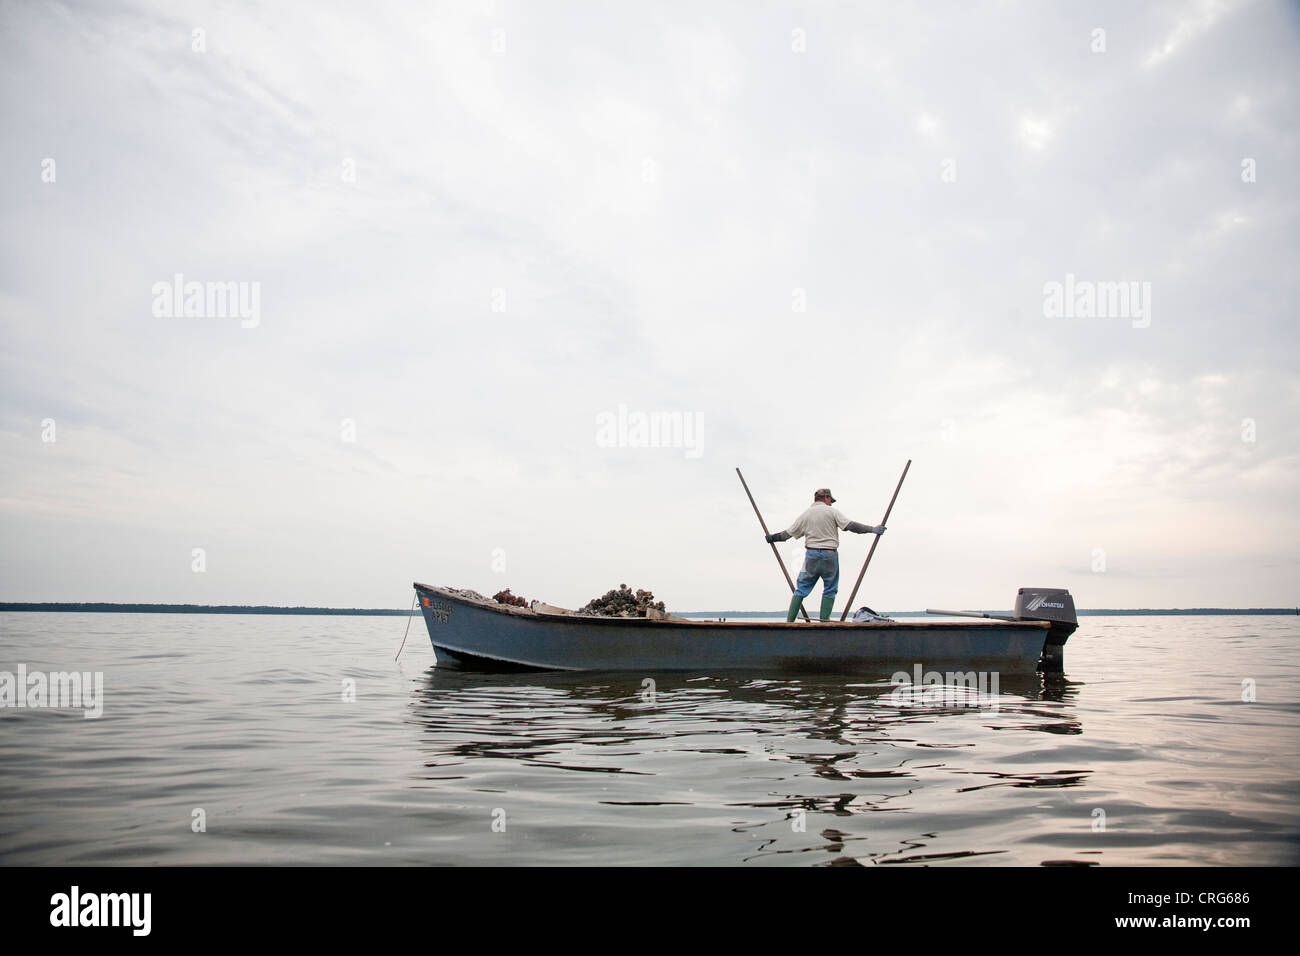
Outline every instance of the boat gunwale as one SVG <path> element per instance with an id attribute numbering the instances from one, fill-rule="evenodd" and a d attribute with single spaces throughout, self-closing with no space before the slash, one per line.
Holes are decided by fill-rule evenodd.
<path id="1" fill-rule="evenodd" d="M 952 621 L 933 620 L 852 622 L 847 620 L 790 622 L 750 620 L 728 621 L 679 619 L 659 620 L 648 618 L 580 614 L 576 612 L 557 614 L 492 603 L 483 603 L 439 587 L 413 581 L 413 586 L 418 592 L 423 590 L 463 605 L 494 613 L 499 613 L 526 620 L 538 620 L 546 622 L 576 622 L 600 626 L 623 625 L 688 628 L 726 628 L 747 627 L 767 629 L 810 628 L 894 629 L 934 628 L 941 629 L 1005 628 L 1033 628 L 1050 631 L 1051 622 L 1036 620 L 1000 620 L 996 619 Z"/>

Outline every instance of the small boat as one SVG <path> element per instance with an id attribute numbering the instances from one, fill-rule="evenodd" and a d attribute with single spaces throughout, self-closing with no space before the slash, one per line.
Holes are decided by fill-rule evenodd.
<path id="1" fill-rule="evenodd" d="M 984 618 L 978 621 L 779 622 L 696 620 L 653 611 L 651 618 L 586 615 L 534 601 L 530 607 L 508 606 L 471 591 L 415 583 L 415 588 L 438 666 L 469 670 L 538 670 L 630 672 L 739 670 L 778 673 L 838 673 L 887 679 L 900 671 L 910 673 L 919 665 L 924 671 L 971 670 L 999 673 L 1063 672 L 1063 644 L 1077 626 L 1073 599 L 1065 589 L 1020 588 L 1012 615 L 943 611 L 929 613 Z"/>

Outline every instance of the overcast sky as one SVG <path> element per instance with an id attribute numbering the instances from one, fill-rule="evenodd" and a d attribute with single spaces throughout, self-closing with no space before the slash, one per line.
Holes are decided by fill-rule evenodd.
<path id="1" fill-rule="evenodd" d="M 1017 586 L 1069 586 L 1081 607 L 1276 606 L 1300 601 L 1300 333 L 1297 326 L 1300 13 L 1289 3 L 717 3 L 0 3 L 0 541 L 0 600 L 181 602 L 406 607 L 413 579 L 576 605 L 620 583 L 651 589 L 673 609 L 780 609 L 789 593 L 733 470 L 740 465 L 771 528 L 787 527 L 824 484 L 850 519 L 879 523 L 905 461 L 914 461 L 857 603 L 895 611 L 929 606 L 1010 607 Z M 174 277 L 188 284 L 236 283 L 254 309 L 169 314 Z M 635 425 L 652 414 L 678 415 L 676 447 L 647 447 Z M 842 605 L 871 539 L 844 535 Z M 1086 298 L 1106 283 L 1125 283 L 1121 315 Z M 1070 292 L 1068 315 L 1050 305 L 1052 288 Z"/>

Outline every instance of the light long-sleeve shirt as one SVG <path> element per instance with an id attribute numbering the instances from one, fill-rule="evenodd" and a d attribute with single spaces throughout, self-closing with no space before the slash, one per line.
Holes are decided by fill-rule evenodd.
<path id="1" fill-rule="evenodd" d="M 839 541 L 838 532 L 851 522 L 846 516 L 834 508 L 821 502 L 814 502 L 787 530 L 789 536 L 796 538 L 805 538 L 806 547 L 812 549 L 837 549 Z"/>

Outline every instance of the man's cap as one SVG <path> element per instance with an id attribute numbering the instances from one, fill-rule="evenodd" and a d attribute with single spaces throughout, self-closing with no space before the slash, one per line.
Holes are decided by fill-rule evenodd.
<path id="1" fill-rule="evenodd" d="M 813 495 L 814 499 L 825 497 L 830 499 L 833 504 L 836 501 L 829 488 L 820 488 L 815 491 Z"/>

